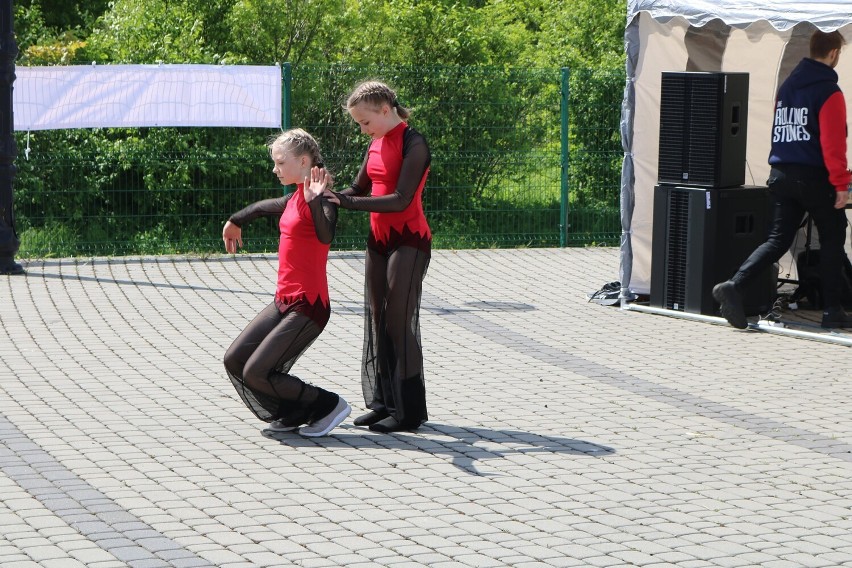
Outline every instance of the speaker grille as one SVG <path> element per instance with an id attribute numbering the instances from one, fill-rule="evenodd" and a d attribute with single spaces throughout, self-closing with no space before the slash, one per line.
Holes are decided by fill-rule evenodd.
<path id="1" fill-rule="evenodd" d="M 684 140 L 686 136 L 685 127 L 689 124 L 688 115 L 688 106 L 685 102 L 687 95 L 687 82 L 679 77 L 674 77 L 664 74 L 662 80 L 660 114 L 659 161 L 658 175 L 661 182 L 683 183 L 683 173 L 688 171 L 684 162 Z"/>
<path id="2" fill-rule="evenodd" d="M 716 76 L 693 79 L 691 96 L 688 105 L 691 110 L 691 134 L 688 139 L 689 148 L 688 153 L 688 167 L 689 177 L 688 184 L 714 184 L 717 178 L 718 148 L 720 137 L 720 78 Z"/>
<path id="3" fill-rule="evenodd" d="M 744 182 L 748 105 L 748 73 L 662 72 L 660 102 L 660 124 L 658 174 L 658 183 L 716 188 L 738 186 Z"/>
<path id="4" fill-rule="evenodd" d="M 668 238 L 666 244 L 666 256 L 667 260 L 666 273 L 666 286 L 665 307 L 669 309 L 683 311 L 686 303 L 686 290 L 689 226 L 689 192 L 672 190 L 670 194 L 667 206 L 668 230 Z"/>

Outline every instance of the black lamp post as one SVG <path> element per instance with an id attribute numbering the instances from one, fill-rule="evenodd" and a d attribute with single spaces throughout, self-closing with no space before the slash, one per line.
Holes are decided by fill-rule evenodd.
<path id="1" fill-rule="evenodd" d="M 20 244 L 14 228 L 13 189 L 16 168 L 14 164 L 18 152 L 14 136 L 13 103 L 13 85 L 15 78 L 15 61 L 18 51 L 13 29 L 13 11 L 12 0 L 0 0 L 0 274 L 20 274 L 24 272 L 22 266 L 13 260 Z"/>

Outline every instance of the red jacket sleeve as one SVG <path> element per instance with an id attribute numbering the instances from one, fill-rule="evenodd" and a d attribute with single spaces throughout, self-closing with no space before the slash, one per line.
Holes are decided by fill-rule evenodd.
<path id="1" fill-rule="evenodd" d="M 826 100 L 819 112 L 820 141 L 824 161 L 829 173 L 829 181 L 834 185 L 837 192 L 843 192 L 847 191 L 852 174 L 848 170 L 846 153 L 847 149 L 847 130 L 845 101 L 842 92 L 838 91 Z"/>

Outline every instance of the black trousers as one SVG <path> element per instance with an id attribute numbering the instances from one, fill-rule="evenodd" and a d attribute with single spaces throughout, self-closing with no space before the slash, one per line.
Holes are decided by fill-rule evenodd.
<path id="1" fill-rule="evenodd" d="M 268 422 L 279 419 L 288 419 L 307 414 L 318 399 L 322 389 L 305 382 L 290 373 L 292 366 L 322 332 L 330 316 L 330 308 L 319 303 L 314 305 L 302 302 L 286 306 L 272 302 L 257 315 L 234 341 L 225 354 L 224 363 L 228 375 L 246 406 L 260 419 Z"/>
<path id="2" fill-rule="evenodd" d="M 367 249 L 365 271 L 365 333 L 362 364 L 362 389 L 367 407 L 380 412 L 384 411 L 406 426 L 418 426 L 428 419 L 419 319 L 422 285 L 432 253 L 427 243 L 420 247 L 403 246 L 390 250 Z"/>
<path id="3" fill-rule="evenodd" d="M 818 231 L 820 246 L 820 275 L 825 309 L 841 306 L 841 283 L 847 222 L 844 209 L 835 209 L 836 189 L 830 184 L 826 169 L 794 165 L 779 165 L 772 168 L 768 184 L 774 200 L 774 220 L 767 241 L 756 249 L 742 265 L 731 280 L 739 289 L 770 265 L 776 262 L 788 251 L 794 240 L 805 213 L 810 215 Z"/>

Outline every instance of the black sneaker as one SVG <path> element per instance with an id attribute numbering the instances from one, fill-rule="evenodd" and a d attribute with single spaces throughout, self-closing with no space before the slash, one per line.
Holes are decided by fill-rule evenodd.
<path id="1" fill-rule="evenodd" d="M 843 310 L 843 308 L 838 307 L 836 308 L 829 308 L 824 311 L 823 312 L 821 327 L 828 329 L 852 328 L 852 317 Z"/>
<path id="2" fill-rule="evenodd" d="M 722 316 L 734 327 L 740 329 L 747 329 L 748 323 L 744 311 L 741 294 L 736 288 L 733 282 L 728 281 L 717 284 L 713 289 L 712 294 L 713 298 L 719 303 Z"/>

